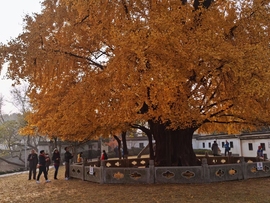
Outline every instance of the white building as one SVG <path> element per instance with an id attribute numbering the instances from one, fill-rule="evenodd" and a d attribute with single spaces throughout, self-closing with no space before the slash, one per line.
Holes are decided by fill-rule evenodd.
<path id="1" fill-rule="evenodd" d="M 267 157 L 270 157 L 270 132 L 256 132 L 252 133 L 245 133 L 237 135 L 194 135 L 193 138 L 193 148 L 196 149 L 207 149 L 211 150 L 212 143 L 216 140 L 221 150 L 222 155 L 225 151 L 224 146 L 226 140 L 230 143 L 231 151 L 233 155 L 236 155 L 248 157 L 256 157 L 257 153 L 258 146 L 262 146 L 263 150 L 263 153 L 267 155 Z"/>

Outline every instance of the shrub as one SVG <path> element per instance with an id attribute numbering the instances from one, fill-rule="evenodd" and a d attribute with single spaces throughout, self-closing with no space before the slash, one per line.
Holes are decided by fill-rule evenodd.
<path id="1" fill-rule="evenodd" d="M 194 149 L 194 153 L 200 155 L 205 155 L 206 151 L 209 155 L 212 155 L 212 150 L 206 149 Z"/>

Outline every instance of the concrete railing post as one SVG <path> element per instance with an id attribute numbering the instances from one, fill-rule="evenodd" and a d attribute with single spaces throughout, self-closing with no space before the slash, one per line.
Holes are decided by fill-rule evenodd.
<path id="1" fill-rule="evenodd" d="M 82 164 L 82 181 L 85 181 L 85 165 L 86 159 L 83 159 Z"/>
<path id="2" fill-rule="evenodd" d="M 101 165 L 100 163 L 100 184 L 102 184 L 106 183 L 106 172 L 105 161 L 101 160 L 103 161 L 100 161 Z"/>
<path id="3" fill-rule="evenodd" d="M 149 172 L 148 183 L 151 184 L 155 183 L 155 171 L 154 160 L 149 160 Z"/>
<path id="4" fill-rule="evenodd" d="M 202 175 L 205 183 L 206 182 L 210 182 L 210 176 L 209 167 L 207 163 L 207 158 L 202 158 Z"/>
<path id="5" fill-rule="evenodd" d="M 98 162 L 97 165 L 99 168 L 101 165 L 101 161 L 100 157 L 101 156 L 97 157 Z"/>
<path id="6" fill-rule="evenodd" d="M 245 158 L 244 157 L 240 157 L 241 168 L 242 168 L 243 179 L 247 179 L 247 163 L 245 162 Z"/>

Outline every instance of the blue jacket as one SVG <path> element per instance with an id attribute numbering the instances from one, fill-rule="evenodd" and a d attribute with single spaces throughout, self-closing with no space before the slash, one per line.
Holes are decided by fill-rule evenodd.
<path id="1" fill-rule="evenodd" d="M 230 151 L 229 143 L 225 143 L 225 145 L 224 146 L 226 151 Z"/>
<path id="2" fill-rule="evenodd" d="M 263 153 L 263 149 L 258 149 L 257 152 L 257 156 L 260 157 L 264 157 Z"/>

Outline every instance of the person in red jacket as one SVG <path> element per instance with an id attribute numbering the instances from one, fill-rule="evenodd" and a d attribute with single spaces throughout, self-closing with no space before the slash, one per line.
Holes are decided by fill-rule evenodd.
<path id="1" fill-rule="evenodd" d="M 106 153 L 104 149 L 101 155 L 101 160 L 107 160 L 108 158 L 107 154 Z"/>

